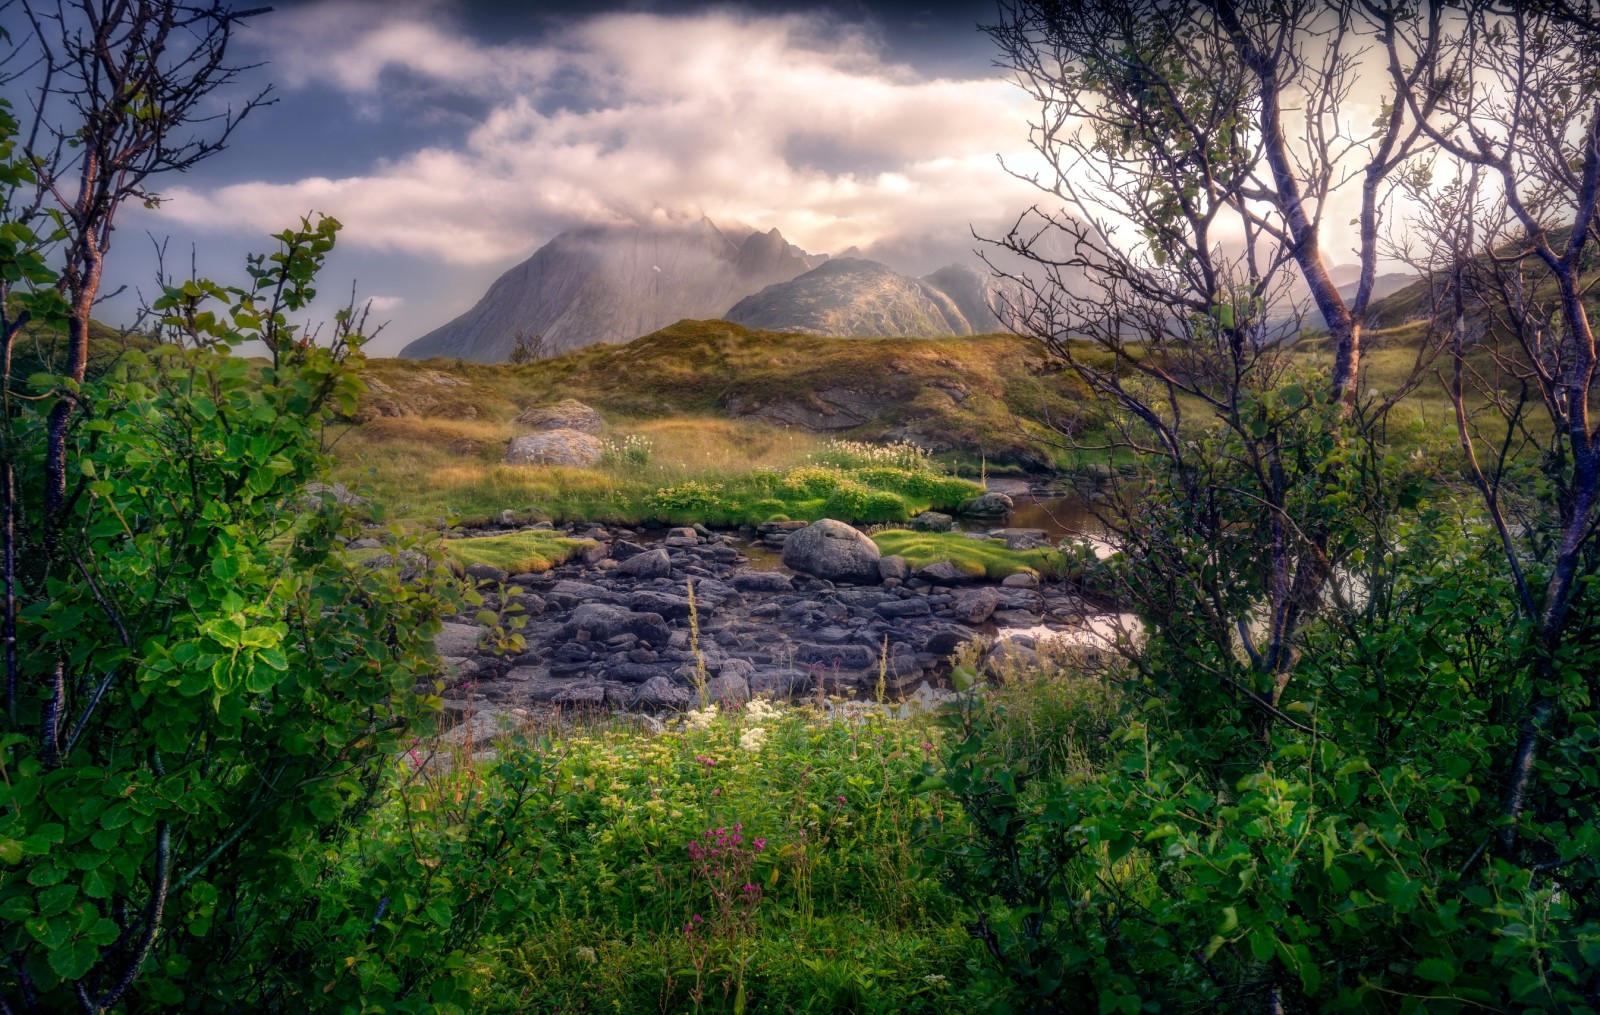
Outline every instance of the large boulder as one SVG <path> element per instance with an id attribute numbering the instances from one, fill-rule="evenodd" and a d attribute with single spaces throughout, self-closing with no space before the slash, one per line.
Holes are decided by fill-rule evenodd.
<path id="1" fill-rule="evenodd" d="M 960 514 L 967 517 L 994 518 L 1004 518 L 1012 512 L 1014 503 L 1011 497 L 1003 493 L 991 491 L 964 502 L 959 509 Z"/>
<path id="2" fill-rule="evenodd" d="M 514 418 L 513 422 L 536 431 L 573 430 L 588 434 L 598 434 L 602 427 L 602 419 L 597 410 L 581 402 L 568 398 L 552 405 L 530 407 Z"/>
<path id="3" fill-rule="evenodd" d="M 831 581 L 861 584 L 876 584 L 881 580 L 878 565 L 881 553 L 871 539 L 850 525 L 831 519 L 823 519 L 793 533 L 784 541 L 782 562 L 791 569 Z"/>
<path id="4" fill-rule="evenodd" d="M 513 438 L 506 451 L 505 460 L 508 464 L 523 465 L 553 465 L 579 467 L 590 467 L 597 463 L 603 454 L 601 444 L 595 437 L 574 429 L 555 429 Z"/>
<path id="5" fill-rule="evenodd" d="M 935 511 L 925 511 L 911 519 L 910 526 L 912 530 L 922 532 L 949 532 L 954 522 L 953 516 Z"/>
<path id="6" fill-rule="evenodd" d="M 671 559 L 665 549 L 657 549 L 635 554 L 622 560 L 616 569 L 618 573 L 641 579 L 650 579 L 670 576 L 672 569 Z"/>
<path id="7" fill-rule="evenodd" d="M 671 632 L 662 617 L 658 614 L 634 612 L 617 606 L 599 603 L 584 603 L 573 610 L 566 632 L 568 637 L 574 637 L 580 632 L 587 632 L 594 641 L 604 641 L 623 634 L 633 634 L 638 640 L 654 646 L 665 645 L 669 640 Z"/>

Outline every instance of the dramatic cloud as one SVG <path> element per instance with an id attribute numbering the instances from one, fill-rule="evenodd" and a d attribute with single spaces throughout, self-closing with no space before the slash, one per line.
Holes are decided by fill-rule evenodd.
<path id="1" fill-rule="evenodd" d="M 473 39 L 436 8 L 345 2 L 312 5 L 286 14 L 273 24 L 272 70 L 286 89 L 334 89 L 366 117 L 401 118 L 441 107 L 474 111 L 459 143 L 424 147 L 347 177 L 235 183 L 212 190 L 173 189 L 166 213 L 195 227 L 272 229 L 313 207 L 343 220 L 346 244 L 483 266 L 522 255 L 573 223 L 635 222 L 697 216 L 779 229 L 812 251 L 890 243 L 901 237 L 997 220 L 1035 196 L 999 170 L 994 155 L 1025 161 L 1027 101 L 1002 79 L 939 80 L 887 61 L 866 29 L 821 16 L 759 16 L 726 9 L 689 15 L 605 14 L 565 25 L 532 44 L 487 44 Z"/>

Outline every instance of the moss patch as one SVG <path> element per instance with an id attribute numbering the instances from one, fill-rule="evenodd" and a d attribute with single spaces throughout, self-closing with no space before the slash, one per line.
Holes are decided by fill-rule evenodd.
<path id="1" fill-rule="evenodd" d="M 571 539 L 546 531 L 531 531 L 505 535 L 448 540 L 443 544 L 446 555 L 457 565 L 487 564 L 512 573 L 541 573 L 570 559 L 586 547 L 592 545 L 592 541 Z"/>
<path id="2" fill-rule="evenodd" d="M 925 533 L 902 530 L 889 530 L 874 534 L 872 538 L 883 554 L 903 556 L 914 569 L 940 561 L 948 561 L 970 576 L 997 580 L 1013 574 L 1026 572 L 1045 576 L 1059 573 L 1063 563 L 1060 553 L 1051 549 L 1010 550 L 1003 539 L 974 539 L 960 533 Z"/>

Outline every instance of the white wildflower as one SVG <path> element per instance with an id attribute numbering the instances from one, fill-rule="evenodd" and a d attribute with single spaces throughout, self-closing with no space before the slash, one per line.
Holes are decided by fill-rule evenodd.
<path id="1" fill-rule="evenodd" d="M 588 946 L 578 946 L 572 951 L 575 957 L 588 963 L 593 964 L 597 962 L 597 954 L 595 948 Z"/>
<path id="2" fill-rule="evenodd" d="M 701 731 L 709 729 L 716 721 L 718 714 L 718 707 L 714 703 L 701 709 L 688 711 L 685 715 L 685 724 L 690 730 Z"/>
<path id="3" fill-rule="evenodd" d="M 759 724 L 778 717 L 780 713 L 780 706 L 771 700 L 763 697 L 758 697 L 749 701 L 745 707 L 746 716 L 752 723 Z"/>
<path id="4" fill-rule="evenodd" d="M 740 737 L 739 746 L 742 750 L 749 752 L 759 752 L 764 745 L 767 729 L 760 727 L 753 727 L 746 730 Z"/>

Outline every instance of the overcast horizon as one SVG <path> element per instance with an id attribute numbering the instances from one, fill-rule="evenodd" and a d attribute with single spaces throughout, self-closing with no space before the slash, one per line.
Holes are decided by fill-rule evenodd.
<path id="1" fill-rule="evenodd" d="M 972 229 L 996 230 L 1038 196 L 996 162 L 1026 165 L 1029 101 L 993 65 L 993 48 L 977 26 L 994 14 L 990 2 L 933 5 L 879 0 L 815 4 L 376 2 L 372 0 L 306 0 L 251 19 L 235 40 L 238 61 L 256 64 L 222 100 L 239 103 L 270 83 L 274 102 L 252 111 L 226 150 L 186 174 L 157 179 L 162 207 L 126 210 L 111 257 L 111 277 L 130 289 L 101 308 L 105 319 L 124 324 L 154 282 L 153 239 L 167 241 L 167 271 L 186 274 L 192 249 L 203 272 L 226 281 L 240 278 L 245 253 L 270 249 L 270 237 L 310 211 L 336 216 L 346 227 L 323 281 L 322 317 L 354 287 L 388 326 L 369 351 L 384 356 L 469 308 L 495 278 L 562 231 L 575 226 L 699 218 L 779 231 L 807 251 L 835 253 L 853 246 L 915 275 L 972 255 Z"/>

